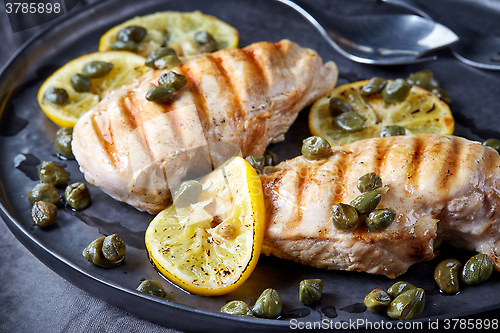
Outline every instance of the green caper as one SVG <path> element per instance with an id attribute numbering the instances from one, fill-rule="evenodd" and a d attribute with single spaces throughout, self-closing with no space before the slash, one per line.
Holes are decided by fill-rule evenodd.
<path id="1" fill-rule="evenodd" d="M 317 136 L 312 136 L 303 140 L 303 142 L 301 150 L 302 154 L 306 159 L 311 160 L 315 160 L 328 157 L 331 153 L 331 147 L 327 140 L 321 137 Z"/>
<path id="2" fill-rule="evenodd" d="M 170 55 L 176 55 L 176 53 L 174 49 L 167 47 L 162 47 L 158 49 L 151 51 L 146 60 L 145 64 L 148 66 L 152 68 L 156 68 L 155 65 L 155 61 L 165 56 Z"/>
<path id="3" fill-rule="evenodd" d="M 162 298 L 165 298 L 166 294 L 165 290 L 164 289 L 161 284 L 156 281 L 152 280 L 143 280 L 136 289 L 138 291 L 145 294 Z"/>
<path id="4" fill-rule="evenodd" d="M 187 83 L 187 79 L 184 75 L 178 74 L 172 71 L 169 71 L 161 76 L 159 79 L 158 83 L 163 86 L 172 88 L 176 90 L 179 90 L 183 88 Z"/>
<path id="5" fill-rule="evenodd" d="M 87 78 L 79 74 L 76 73 L 71 75 L 70 80 L 71 85 L 76 92 L 87 92 L 90 90 L 91 86 L 91 81 Z"/>
<path id="6" fill-rule="evenodd" d="M 34 223 L 38 226 L 43 228 L 54 224 L 57 218 L 57 206 L 49 202 L 42 201 L 38 201 L 34 203 L 31 212 L 31 217 Z"/>
<path id="7" fill-rule="evenodd" d="M 500 140 L 494 138 L 490 138 L 486 140 L 482 143 L 485 147 L 486 146 L 490 147 L 494 149 L 499 153 L 500 153 Z"/>
<path id="8" fill-rule="evenodd" d="M 388 307 L 392 300 L 392 298 L 383 289 L 379 288 L 374 288 L 369 294 L 365 296 L 364 301 L 364 305 L 371 311 L 377 313 L 384 309 Z"/>
<path id="9" fill-rule="evenodd" d="M 117 36 L 117 40 L 120 41 L 125 42 L 129 42 L 131 41 L 137 43 L 141 42 L 146 35 L 148 31 L 144 28 L 139 26 L 127 26 L 119 31 Z"/>
<path id="10" fill-rule="evenodd" d="M 381 201 L 382 196 L 379 192 L 375 191 L 371 191 L 363 194 L 351 201 L 350 205 L 354 207 L 359 214 L 367 214 L 374 210 Z"/>
<path id="11" fill-rule="evenodd" d="M 169 88 L 162 86 L 152 86 L 148 91 L 145 97 L 148 101 L 158 103 L 165 103 L 171 99 L 175 90 L 173 88 Z"/>
<path id="12" fill-rule="evenodd" d="M 117 261 L 111 261 L 105 258 L 102 252 L 102 248 L 105 237 L 100 237 L 93 241 L 83 250 L 82 254 L 86 260 L 98 266 L 108 268 L 117 266 L 124 259 Z"/>
<path id="13" fill-rule="evenodd" d="M 389 289 L 388 287 L 387 293 L 390 297 L 394 299 L 395 298 L 402 293 L 407 291 L 408 290 L 417 288 L 414 285 L 408 282 L 402 281 L 401 281 L 394 283 Z"/>
<path id="14" fill-rule="evenodd" d="M 53 162 L 43 161 L 38 171 L 38 175 L 41 181 L 44 183 L 52 184 L 56 186 L 60 186 L 68 184 L 69 176 L 66 170 L 60 165 Z"/>
<path id="15" fill-rule="evenodd" d="M 397 136 L 401 136 L 406 134 L 406 130 L 404 127 L 396 125 L 388 125 L 383 128 L 380 133 L 380 137 L 386 137 Z"/>
<path id="16" fill-rule="evenodd" d="M 122 260 L 125 255 L 126 251 L 126 245 L 120 236 L 116 234 L 111 234 L 113 235 L 106 236 L 103 242 L 102 251 L 105 258 L 111 261 L 117 261 Z"/>
<path id="17" fill-rule="evenodd" d="M 331 217 L 333 225 L 338 229 L 343 230 L 348 230 L 352 228 L 357 224 L 358 218 L 358 214 L 355 208 L 346 204 L 340 203 L 332 206 L 332 213 Z"/>
<path id="18" fill-rule="evenodd" d="M 276 166 L 278 163 L 278 157 L 275 153 L 268 151 L 266 151 L 263 156 L 264 158 L 264 166 Z"/>
<path id="19" fill-rule="evenodd" d="M 343 99 L 338 97 L 334 97 L 330 99 L 329 104 L 329 108 L 330 114 L 333 118 L 343 113 L 350 112 L 354 111 L 353 110 L 349 103 L 348 103 Z"/>
<path id="20" fill-rule="evenodd" d="M 280 316 L 282 311 L 282 300 L 278 292 L 271 288 L 267 288 L 269 289 L 264 290 L 257 300 L 252 310 L 252 311 L 256 317 L 272 319 Z"/>
<path id="21" fill-rule="evenodd" d="M 72 141 L 72 137 L 73 129 L 71 128 L 61 128 L 57 131 L 56 135 L 56 139 L 54 145 L 57 152 L 68 159 L 74 159 L 74 156 L 72 152 L 72 146 L 71 148 Z"/>
<path id="22" fill-rule="evenodd" d="M 382 180 L 379 175 L 373 172 L 370 172 L 365 174 L 358 179 L 357 186 L 358 190 L 362 193 L 368 192 L 382 187 Z"/>
<path id="23" fill-rule="evenodd" d="M 60 105 L 64 104 L 68 101 L 69 97 L 68 93 L 63 89 L 61 88 L 51 87 L 46 90 L 44 94 L 44 98 L 50 102 Z"/>
<path id="24" fill-rule="evenodd" d="M 175 195 L 173 201 L 174 205 L 178 208 L 186 207 L 191 204 L 197 201 L 202 191 L 202 187 L 201 183 L 195 180 L 184 181 L 180 186 L 179 189 Z"/>
<path id="25" fill-rule="evenodd" d="M 117 41 L 112 44 L 111 46 L 111 50 L 125 51 L 134 52 L 134 53 L 137 52 L 138 48 L 138 44 L 132 41 L 130 41 L 126 42 L 117 40 Z"/>
<path id="26" fill-rule="evenodd" d="M 441 88 L 434 88 L 433 90 L 432 88 L 432 93 L 433 93 L 441 100 L 448 104 L 450 104 L 452 103 L 452 99 L 449 95 L 447 91 Z"/>
<path id="27" fill-rule="evenodd" d="M 401 78 L 388 82 L 382 91 L 382 96 L 384 100 L 388 103 L 394 103 L 402 101 L 406 99 L 410 92 L 411 85 Z"/>
<path id="28" fill-rule="evenodd" d="M 435 78 L 433 72 L 427 69 L 425 69 L 418 72 L 410 74 L 407 78 L 406 81 L 411 85 L 415 85 L 423 88 L 429 91 L 431 91 L 435 88 L 439 88 L 439 84 L 438 82 Z"/>
<path id="29" fill-rule="evenodd" d="M 65 190 L 65 197 L 66 203 L 76 210 L 81 210 L 89 206 L 91 200 L 90 196 L 90 192 L 86 184 L 82 182 L 77 182 L 67 186 Z"/>
<path id="30" fill-rule="evenodd" d="M 216 51 L 217 51 L 218 47 L 217 48 L 217 43 L 213 37 L 212 35 L 205 31 L 200 31 L 195 34 L 194 38 L 197 43 L 198 43 L 198 50 L 203 53 L 210 53 Z"/>
<path id="31" fill-rule="evenodd" d="M 85 65 L 82 70 L 81 75 L 82 75 L 87 78 L 100 78 L 105 76 L 110 72 L 113 67 L 113 64 L 111 63 L 106 62 L 102 61 L 91 61 Z"/>
<path id="32" fill-rule="evenodd" d="M 425 291 L 421 288 L 414 288 L 406 291 L 397 296 L 389 305 L 387 309 L 387 314 L 392 318 L 404 320 L 409 320 L 417 318 L 422 312 L 424 308 L 425 304 Z"/>
<path id="33" fill-rule="evenodd" d="M 447 259 L 442 261 L 435 267 L 434 274 L 434 278 L 440 290 L 448 294 L 457 294 L 459 291 L 459 287 L 460 269 L 462 268 L 462 264 L 458 260 L 454 259 Z"/>
<path id="34" fill-rule="evenodd" d="M 310 305 L 315 303 L 319 301 L 322 297 L 323 283 L 321 279 L 307 279 L 301 281 L 299 285 L 299 298 L 300 302 L 306 305 Z"/>
<path id="35" fill-rule="evenodd" d="M 220 310 L 220 312 L 228 314 L 253 317 L 254 315 L 252 311 L 246 303 L 242 301 L 236 300 L 229 302 L 223 306 Z"/>
<path id="36" fill-rule="evenodd" d="M 154 61 L 154 67 L 158 69 L 164 69 L 174 67 L 180 64 L 181 62 L 179 58 L 175 55 L 166 55 Z"/>
<path id="37" fill-rule="evenodd" d="M 51 184 L 39 183 L 33 188 L 29 191 L 28 196 L 28 200 L 33 204 L 38 201 L 43 201 L 51 203 L 57 205 L 60 201 L 60 196 L 55 186 Z"/>
<path id="38" fill-rule="evenodd" d="M 491 277 L 493 270 L 493 261 L 487 254 L 480 253 L 471 257 L 466 263 L 463 268 L 462 273 L 461 279 L 465 284 L 470 285 L 478 284 L 485 281 Z"/>
<path id="39" fill-rule="evenodd" d="M 245 160 L 256 170 L 258 174 L 262 174 L 265 166 L 265 160 L 263 155 L 252 155 L 245 158 Z"/>
<path id="40" fill-rule="evenodd" d="M 334 118 L 333 124 L 339 129 L 344 132 L 351 133 L 362 131 L 365 127 L 365 121 L 362 116 L 355 112 L 347 112 L 341 114 Z"/>
<path id="41" fill-rule="evenodd" d="M 382 209 L 376 209 L 370 212 L 366 218 L 365 223 L 366 227 L 370 230 L 379 230 L 387 228 L 394 220 L 396 216 L 396 212 L 394 210 L 387 208 Z"/>
<path id="42" fill-rule="evenodd" d="M 388 82 L 384 79 L 379 77 L 372 77 L 368 83 L 364 85 L 360 91 L 361 96 L 368 96 L 377 93 L 381 92 L 387 83 Z"/>

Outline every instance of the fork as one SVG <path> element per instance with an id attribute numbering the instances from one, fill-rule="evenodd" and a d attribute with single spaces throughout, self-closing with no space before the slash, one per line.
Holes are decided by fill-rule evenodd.
<path id="1" fill-rule="evenodd" d="M 349 59 L 360 63 L 380 65 L 395 65 L 416 63 L 435 60 L 436 56 L 423 57 L 424 55 L 433 51 L 450 45 L 458 41 L 458 37 L 450 30 L 437 22 L 415 15 L 390 14 L 384 15 L 353 16 L 327 15 L 299 0 L 276 0 L 295 10 L 310 22 L 330 45 L 343 56 Z"/>
<path id="2" fill-rule="evenodd" d="M 492 35 L 481 34 L 450 20 L 446 25 L 459 36 L 460 41 L 451 46 L 450 48 L 454 56 L 461 61 L 471 66 L 489 70 L 500 70 L 500 37 Z M 379 2 L 400 6 L 410 10 L 425 18 L 438 20 L 440 14 L 434 11 L 432 5 L 424 5 L 411 0 L 376 0 Z"/>

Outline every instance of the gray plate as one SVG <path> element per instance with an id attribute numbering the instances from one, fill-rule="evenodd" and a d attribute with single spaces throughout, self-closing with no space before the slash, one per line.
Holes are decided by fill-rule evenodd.
<path id="1" fill-rule="evenodd" d="M 290 318 L 303 322 L 327 320 L 334 327 L 348 321 L 393 322 L 389 317 L 367 311 L 362 304 L 364 296 L 376 287 L 387 288 L 395 282 L 385 277 L 361 273 L 319 270 L 274 258 L 262 257 L 254 273 L 238 291 L 222 297 L 207 298 L 188 294 L 160 278 L 148 259 L 143 240 L 144 232 L 152 218 L 149 214 L 139 212 L 125 204 L 113 200 L 96 188 L 91 187 L 92 206 L 79 213 L 61 207 L 56 226 L 44 231 L 34 226 L 30 218 L 30 205 L 25 195 L 37 182 L 37 165 L 42 161 L 58 161 L 70 172 L 70 181 L 82 181 L 83 177 L 76 162 L 60 160 L 53 147 L 57 127 L 46 118 L 37 105 L 36 94 L 43 81 L 56 69 L 75 57 L 97 50 L 99 37 L 112 26 L 134 16 L 165 10 L 191 11 L 198 10 L 215 15 L 236 27 L 240 32 L 240 46 L 261 40 L 276 41 L 287 38 L 318 51 L 324 60 L 335 60 L 340 70 L 340 84 L 378 76 L 394 79 L 425 68 L 430 68 L 455 100 L 451 107 L 456 119 L 456 134 L 467 138 L 480 140 L 490 137 L 500 137 L 498 119 L 495 115 L 500 94 L 500 74 L 467 67 L 453 58 L 446 49 L 438 53 L 439 61 L 419 65 L 395 67 L 371 67 L 350 62 L 332 51 L 311 26 L 293 11 L 279 3 L 261 0 L 163 1 L 140 1 L 105 1 L 72 15 L 36 36 L 21 49 L 0 74 L 0 93 L 2 110 L 0 122 L 0 167 L 2 218 L 14 234 L 37 258 L 64 278 L 84 290 L 128 312 L 166 326 L 192 331 L 216 327 L 222 332 L 241 329 L 282 331 L 290 328 Z M 454 256 L 464 262 L 472 253 L 443 247 L 442 253 L 436 260 L 415 265 L 396 281 L 406 280 L 425 289 L 427 293 L 425 310 L 419 320 L 424 323 L 432 319 L 462 316 L 500 307 L 497 295 L 500 290 L 500 278 L 498 273 L 482 285 L 464 288 L 458 296 L 443 296 L 436 289 L 432 275 L 436 262 L 448 256 Z M 260 292 L 269 287 L 277 289 L 283 298 L 284 314 L 280 320 L 235 317 L 218 313 L 219 309 L 229 300 L 240 299 L 252 305 Z M 119 233 L 129 246 L 124 264 L 114 269 L 103 269 L 90 265 L 80 253 L 94 238 L 112 233 Z M 291 128 L 285 142 L 269 148 L 283 160 L 300 154 L 301 141 L 309 135 L 306 109 Z M 315 307 L 305 307 L 298 301 L 297 292 L 299 281 L 305 278 L 321 278 L 324 282 L 324 297 Z M 146 296 L 134 290 L 143 279 L 161 280 L 168 294 L 167 300 Z M 356 13 L 380 11 L 372 4 L 348 5 L 343 0 L 325 7 L 335 11 L 344 8 Z M 396 11 L 383 6 L 383 10 Z"/>

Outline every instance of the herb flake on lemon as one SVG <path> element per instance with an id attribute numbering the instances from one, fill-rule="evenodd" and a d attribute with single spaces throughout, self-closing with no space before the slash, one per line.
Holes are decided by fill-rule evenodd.
<path id="1" fill-rule="evenodd" d="M 233 157 L 201 180 L 201 191 L 190 191 L 197 197 L 192 197 L 192 203 L 185 205 L 186 199 L 180 208 L 173 205 L 159 213 L 152 221 L 146 231 L 145 238 L 146 247 L 151 260 L 162 275 L 188 292 L 205 296 L 214 296 L 226 294 L 239 288 L 248 278 L 256 266 L 262 247 L 264 228 L 264 202 L 261 181 L 255 170 L 241 157 Z"/>

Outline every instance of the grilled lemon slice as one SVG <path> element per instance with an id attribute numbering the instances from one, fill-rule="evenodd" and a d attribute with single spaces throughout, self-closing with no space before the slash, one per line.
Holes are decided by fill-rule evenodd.
<path id="1" fill-rule="evenodd" d="M 254 169 L 241 157 L 234 157 L 225 163 L 201 180 L 201 193 L 195 202 L 178 209 L 173 205 L 158 214 L 146 230 L 145 241 L 150 258 L 160 272 L 170 280 L 189 292 L 206 296 L 212 296 L 226 294 L 236 289 L 248 278 L 255 267 L 262 247 L 264 227 L 264 202 L 260 179 Z"/>
<path id="2" fill-rule="evenodd" d="M 112 46 L 117 40 L 119 32 L 126 27 L 135 26 L 141 27 L 146 29 L 146 35 L 138 43 L 136 52 L 142 56 L 147 57 L 151 51 L 158 49 L 164 44 L 176 50 L 178 56 L 188 56 L 200 53 L 195 37 L 196 33 L 203 31 L 207 32 L 216 40 L 218 49 L 233 48 L 238 47 L 239 36 L 238 31 L 233 27 L 215 17 L 201 13 L 200 11 L 188 12 L 165 11 L 134 18 L 127 21 L 110 29 L 100 38 L 99 51 L 107 51 L 112 49 Z"/>
<path id="3" fill-rule="evenodd" d="M 393 103 L 387 103 L 382 97 L 381 93 L 377 93 L 367 96 L 362 96 L 360 92 L 363 86 L 370 81 L 366 80 L 343 85 L 336 88 L 327 96 L 316 101 L 311 107 L 309 115 L 309 127 L 312 135 L 324 137 L 332 145 L 347 144 L 355 141 L 379 136 L 383 128 L 390 125 L 397 125 L 405 128 L 407 134 L 427 133 L 442 134 L 453 134 L 454 128 L 454 119 L 448 105 L 442 101 L 434 94 L 417 86 L 412 86 L 409 94 L 404 101 Z M 360 131 L 348 133 L 338 128 L 334 123 L 334 118 L 330 113 L 329 106 L 330 98 L 339 97 L 348 103 L 354 111 L 363 117 L 365 121 L 365 128 Z"/>
<path id="4" fill-rule="evenodd" d="M 100 101 L 104 97 L 112 91 L 124 85 L 132 83 L 136 79 L 151 69 L 144 65 L 144 58 L 133 53 L 122 51 L 110 51 L 108 52 L 99 52 L 83 55 L 69 62 L 60 68 L 55 72 L 43 83 L 38 92 L 37 99 L 40 106 L 44 112 L 53 122 L 62 127 L 73 127 L 78 119 Z M 84 68 L 87 64 L 96 61 L 112 64 L 111 68 L 105 76 L 97 78 L 89 78 L 90 84 L 88 91 L 80 92 L 76 91 L 71 82 L 71 78 L 73 74 L 81 74 Z M 64 89 L 67 95 L 66 100 L 58 103 L 51 101 L 47 98 L 47 91 L 52 88 Z"/>

